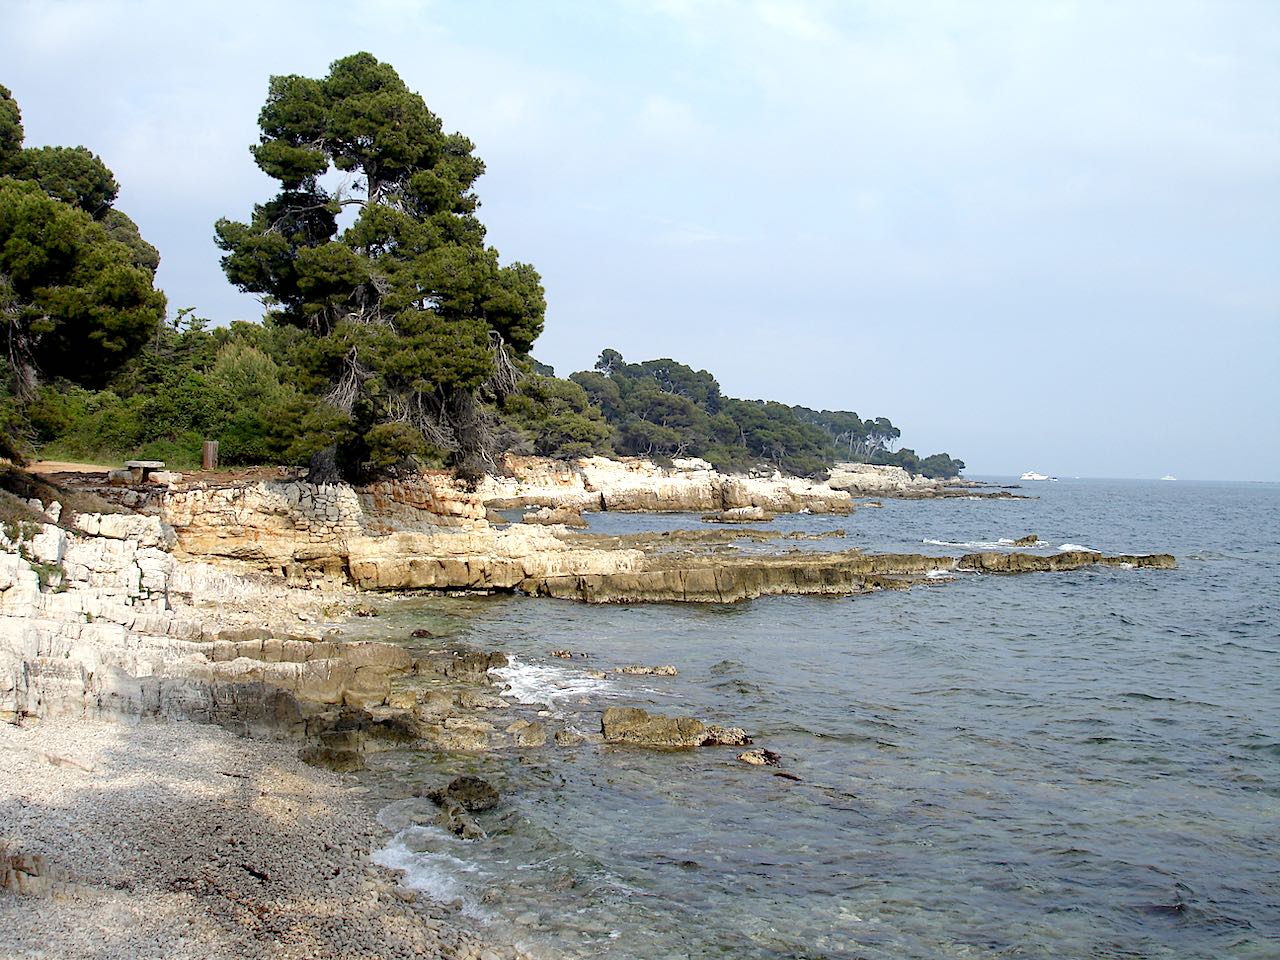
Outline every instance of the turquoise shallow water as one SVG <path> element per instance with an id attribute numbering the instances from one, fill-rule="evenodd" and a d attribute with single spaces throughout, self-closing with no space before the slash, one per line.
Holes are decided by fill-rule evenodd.
<path id="1" fill-rule="evenodd" d="M 383 855 L 427 892 L 453 899 L 543 956 L 623 958 L 1156 957 L 1276 957 L 1280 945 L 1280 485 L 1067 480 L 1026 486 L 1036 500 L 894 502 L 847 517 L 781 517 L 782 530 L 847 531 L 843 538 L 795 546 L 956 553 L 1037 532 L 1051 550 L 1068 543 L 1114 552 L 1173 552 L 1177 571 L 1099 570 L 1005 578 L 968 575 L 926 587 L 849 599 L 776 598 L 727 607 L 678 606 L 595 607 L 526 598 L 405 598 L 360 631 L 395 638 L 423 625 L 462 644 L 511 654 L 513 692 L 554 712 L 556 723 L 591 731 L 609 704 L 633 704 L 745 727 L 759 745 L 780 753 L 796 782 L 738 763 L 731 748 L 669 754 L 587 745 L 473 759 L 404 752 L 383 756 L 370 776 L 392 798 L 453 772 L 475 771 L 498 782 L 508 800 L 485 823 L 490 839 L 469 843 L 410 822 L 424 800 L 395 800 L 382 815 L 397 834 Z M 599 515 L 592 526 L 607 531 L 699 525 L 697 517 Z M 679 677 L 589 679 L 584 671 L 629 662 L 676 664 Z M 552 648 L 589 652 L 582 661 L 555 661 Z"/>

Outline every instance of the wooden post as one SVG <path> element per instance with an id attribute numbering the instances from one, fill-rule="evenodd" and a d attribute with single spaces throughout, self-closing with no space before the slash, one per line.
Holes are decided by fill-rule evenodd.
<path id="1" fill-rule="evenodd" d="M 202 449 L 202 468 L 205 470 L 212 470 L 217 468 L 218 464 L 218 449 L 219 445 L 217 441 L 204 441 Z"/>

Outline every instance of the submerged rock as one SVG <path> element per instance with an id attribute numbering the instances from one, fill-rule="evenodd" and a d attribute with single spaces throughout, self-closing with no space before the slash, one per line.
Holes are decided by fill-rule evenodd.
<path id="1" fill-rule="evenodd" d="M 475 819 L 459 804 L 450 802 L 443 805 L 436 821 L 442 828 L 464 839 L 471 840 L 485 839 L 486 834 Z"/>
<path id="2" fill-rule="evenodd" d="M 363 753 L 358 749 L 341 749 L 318 744 L 305 747 L 299 751 L 299 758 L 309 765 L 323 768 L 339 773 L 353 772 L 367 769 Z"/>
<path id="3" fill-rule="evenodd" d="M 672 665 L 648 666 L 632 664 L 613 668 L 614 672 L 620 674 L 654 676 L 678 676 L 678 670 Z"/>
<path id="4" fill-rule="evenodd" d="M 491 809 L 497 805 L 500 799 L 500 793 L 492 785 L 482 778 L 464 775 L 454 778 L 444 788 L 426 792 L 422 795 L 443 807 L 454 803 L 469 812 L 481 812 Z"/>
<path id="5" fill-rule="evenodd" d="M 737 760 L 752 765 L 761 765 L 778 766 L 781 761 L 781 754 L 762 748 L 757 748 L 738 755 Z"/>

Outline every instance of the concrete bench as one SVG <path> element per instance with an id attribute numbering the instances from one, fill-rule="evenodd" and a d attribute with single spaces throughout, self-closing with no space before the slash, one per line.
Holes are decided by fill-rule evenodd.
<path id="1" fill-rule="evenodd" d="M 125 467 L 129 470 L 134 483 L 140 483 L 145 482 L 151 472 L 165 469 L 165 462 L 159 461 L 129 460 L 125 462 Z"/>

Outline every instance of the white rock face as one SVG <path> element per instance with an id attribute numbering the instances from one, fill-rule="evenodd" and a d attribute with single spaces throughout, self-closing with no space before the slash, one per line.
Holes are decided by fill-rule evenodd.
<path id="1" fill-rule="evenodd" d="M 130 541 L 141 547 L 171 549 L 175 542 L 174 530 L 157 517 L 128 514 L 79 514 L 74 523 L 76 530 L 88 536 L 123 541 Z"/>
<path id="2" fill-rule="evenodd" d="M 53 564 L 60 564 L 65 557 L 68 545 L 68 541 L 65 531 L 53 525 L 45 525 L 40 533 L 31 539 L 29 549 L 32 557 L 40 563 Z"/>
<path id="3" fill-rule="evenodd" d="M 659 467 L 647 459 L 590 457 L 568 462 L 529 457 L 508 459 L 511 477 L 485 479 L 478 491 L 483 499 L 552 507 L 573 507 L 590 510 L 707 512 L 754 506 L 769 512 L 848 512 L 851 496 L 828 485 L 799 478 L 738 476 L 718 473 L 705 461 L 694 457 L 675 460 L 671 468 Z"/>
<path id="4" fill-rule="evenodd" d="M 922 476 L 913 476 L 901 467 L 858 463 L 837 463 L 830 472 L 828 484 L 834 488 L 847 491 L 856 496 L 892 496 L 906 493 L 936 490 L 940 486 L 938 482 Z"/>

